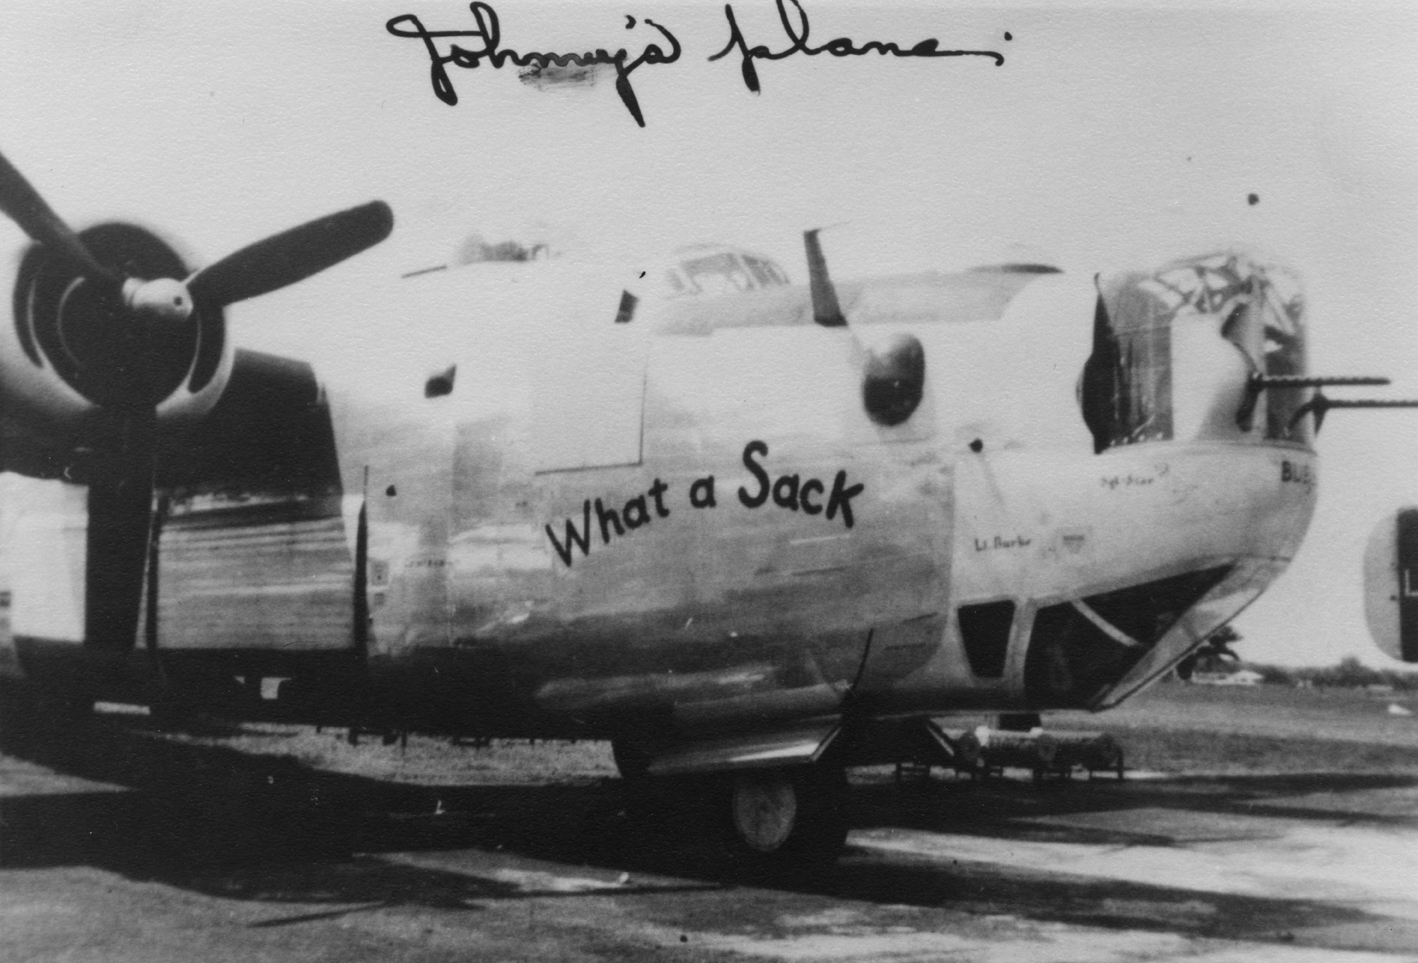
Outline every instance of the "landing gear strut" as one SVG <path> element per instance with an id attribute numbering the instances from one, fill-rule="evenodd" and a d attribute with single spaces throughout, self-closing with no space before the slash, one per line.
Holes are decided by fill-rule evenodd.
<path id="1" fill-rule="evenodd" d="M 617 739 L 612 742 L 612 749 L 614 761 L 620 776 L 628 782 L 644 780 L 648 775 L 650 755 L 640 743 Z"/>

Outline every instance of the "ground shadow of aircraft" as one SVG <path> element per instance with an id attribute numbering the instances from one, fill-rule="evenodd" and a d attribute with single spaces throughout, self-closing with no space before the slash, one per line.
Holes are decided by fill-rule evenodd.
<path id="1" fill-rule="evenodd" d="M 377 201 L 296 226 L 193 272 L 153 231 L 122 223 L 73 232 L 17 170 L 0 160 L 0 206 L 34 241 L 19 261 L 12 322 L 0 325 L 0 467 L 4 467 L 10 636 L 0 648 L 0 671 L 41 689 L 49 704 L 82 713 L 98 699 L 144 703 L 168 719 L 200 711 L 405 732 L 611 740 L 627 777 L 703 777 L 728 844 L 746 857 L 832 857 L 848 832 L 846 767 L 890 760 L 921 744 L 940 763 L 953 754 L 931 715 L 1111 707 L 1162 675 L 1259 595 L 1293 558 L 1313 511 L 1317 467 L 1311 431 L 1329 407 L 1317 386 L 1374 382 L 1307 375 L 1302 297 L 1288 273 L 1243 253 L 1207 254 L 1144 271 L 1077 280 L 1043 264 L 834 282 L 816 231 L 804 233 L 808 284 L 794 287 L 779 264 L 734 248 L 686 250 L 651 287 L 542 260 L 498 261 L 361 285 L 347 316 L 389 337 L 332 365 L 238 349 L 222 309 L 333 268 L 388 236 L 393 213 Z"/>
<path id="2" fill-rule="evenodd" d="M 88 866 L 217 898 L 261 905 L 271 912 L 255 926 L 278 927 L 374 910 L 404 907 L 475 913 L 492 901 L 616 895 L 623 900 L 749 886 L 881 904 L 1009 914 L 1027 920 L 1159 930 L 1207 937 L 1267 941 L 1305 926 L 1376 923 L 1365 910 L 1310 900 L 1228 894 L 1210 913 L 1196 913 L 1197 890 L 1121 879 L 1075 877 L 1065 870 L 1041 874 L 987 861 L 896 858 L 853 845 L 837 867 L 730 866 L 708 849 L 685 849 L 683 807 L 646 810 L 646 798 L 626 791 L 621 782 L 420 787 L 314 770 L 293 759 L 262 757 L 164 737 L 135 717 L 99 717 L 61 730 L 10 714 L 0 736 L 5 754 L 105 784 L 69 793 L 6 796 L 0 803 L 6 833 L 0 867 L 9 870 Z M 1415 777 L 1294 774 L 1121 783 L 1061 784 L 1043 793 L 1019 781 L 938 783 L 903 787 L 884 779 L 857 784 L 849 820 L 857 830 L 895 829 L 1020 841 L 1166 847 L 1175 844 L 1169 835 L 1109 828 L 1096 820 L 1074 826 L 1048 817 L 1170 810 L 1247 818 L 1274 815 L 1331 822 L 1344 814 L 1295 802 L 1297 796 L 1333 789 L 1412 787 Z M 494 871 L 505 856 L 574 867 L 580 876 L 628 873 L 630 882 L 582 891 L 515 885 Z M 451 868 L 385 856 L 442 851 L 471 853 Z"/>

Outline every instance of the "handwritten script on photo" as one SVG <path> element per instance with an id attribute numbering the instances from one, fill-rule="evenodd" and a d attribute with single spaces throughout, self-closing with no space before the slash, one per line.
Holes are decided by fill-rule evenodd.
<path id="1" fill-rule="evenodd" d="M 459 99 L 446 65 L 474 69 L 485 61 L 496 70 L 510 63 L 526 71 L 607 66 L 615 69 L 615 89 L 638 126 L 647 125 L 629 77 L 640 66 L 676 63 L 684 48 L 669 28 L 647 17 L 642 22 L 655 32 L 653 41 L 645 43 L 634 58 L 624 46 L 612 52 L 604 48 L 583 52 L 520 51 L 503 45 L 498 15 L 490 4 L 476 0 L 468 6 L 474 22 L 470 30 L 429 30 L 416 15 L 406 14 L 389 19 L 385 27 L 392 36 L 421 40 L 429 60 L 430 80 L 435 96 L 445 104 L 456 105 Z M 815 46 L 809 45 L 810 21 L 800 0 L 774 0 L 787 45 L 776 50 L 764 44 L 750 43 L 737 21 L 732 4 L 725 4 L 724 11 L 729 33 L 727 43 L 707 60 L 716 61 L 737 52 L 743 81 L 749 92 L 762 92 L 755 61 L 779 61 L 796 55 L 854 57 L 872 54 L 902 58 L 988 58 L 998 67 L 1006 60 L 997 50 L 941 49 L 939 39 L 927 38 L 905 47 L 894 41 L 867 40 L 860 43 L 843 36 Z M 625 30 L 635 30 L 640 22 L 626 14 Z M 1004 40 L 1013 40 L 1007 31 Z"/>

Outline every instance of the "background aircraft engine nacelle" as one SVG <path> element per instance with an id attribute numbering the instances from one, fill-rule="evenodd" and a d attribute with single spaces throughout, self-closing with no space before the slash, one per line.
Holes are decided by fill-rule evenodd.
<path id="1" fill-rule="evenodd" d="M 1404 508 L 1384 517 L 1371 535 L 1364 555 L 1364 586 L 1366 615 L 1371 635 L 1380 649 L 1393 658 L 1418 664 L 1418 508 Z"/>
<path id="2" fill-rule="evenodd" d="M 123 305 L 120 292 L 82 277 L 44 245 L 34 244 L 25 252 L 19 264 L 10 323 L 0 323 L 0 411 L 27 431 L 56 432 L 77 443 L 93 424 L 99 410 L 155 409 L 160 426 L 194 422 L 212 408 L 222 391 L 234 361 L 220 306 L 201 308 L 178 320 L 155 315 L 136 318 Z M 187 277 L 190 272 L 173 249 L 148 230 L 128 224 L 106 222 L 79 233 L 79 238 L 99 263 L 138 280 Z M 181 284 L 173 284 L 173 297 L 184 295 Z"/>

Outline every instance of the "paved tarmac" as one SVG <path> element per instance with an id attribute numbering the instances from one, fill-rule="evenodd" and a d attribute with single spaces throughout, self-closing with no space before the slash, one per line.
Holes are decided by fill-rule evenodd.
<path id="1" fill-rule="evenodd" d="M 561 777 L 555 782 L 436 787 L 312 772 L 293 761 L 252 760 L 223 749 L 132 738 L 111 726 L 91 739 L 31 743 L 0 759 L 0 960 L 127 961 L 725 960 L 1056 961 L 1273 961 L 1283 963 L 1418 960 L 1418 777 L 1306 774 L 1079 781 L 1036 788 L 1024 779 L 977 784 L 938 776 L 925 784 L 898 786 L 880 769 L 856 777 L 849 852 L 831 869 L 760 876 L 725 871 L 695 839 L 692 815 L 671 815 L 615 780 Z"/>

